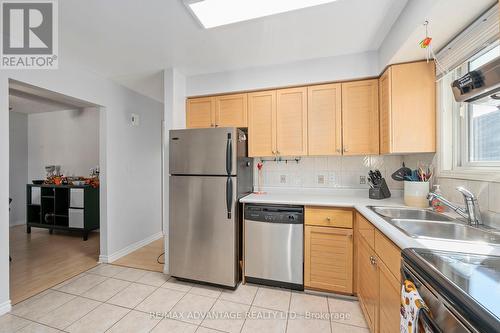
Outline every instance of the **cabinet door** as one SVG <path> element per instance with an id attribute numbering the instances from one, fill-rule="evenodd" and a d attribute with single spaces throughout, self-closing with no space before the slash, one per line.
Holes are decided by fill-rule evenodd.
<path id="1" fill-rule="evenodd" d="M 215 104 L 215 123 L 217 127 L 247 127 L 247 94 L 236 94 L 230 95 L 220 96 L 216 97 Z"/>
<path id="2" fill-rule="evenodd" d="M 392 132 L 391 119 L 391 66 L 382 75 L 379 80 L 379 95 L 380 117 L 380 154 L 386 154 L 390 153 L 392 149 L 391 146 L 392 141 L 391 136 Z"/>
<path id="3" fill-rule="evenodd" d="M 284 156 L 300 156 L 307 155 L 307 87 L 295 88 L 277 90 L 276 129 L 276 154 Z"/>
<path id="4" fill-rule="evenodd" d="M 378 332 L 383 333 L 397 333 L 400 329 L 400 306 L 401 302 L 400 297 L 401 284 L 391 273 L 384 263 L 378 262 L 379 274 L 379 307 Z"/>
<path id="5" fill-rule="evenodd" d="M 187 128 L 207 128 L 215 126 L 215 97 L 207 97 L 205 98 L 195 98 L 187 100 L 186 113 L 186 124 Z"/>
<path id="6" fill-rule="evenodd" d="M 252 93 L 248 94 L 248 121 L 249 147 L 249 157 L 259 157 L 272 156 L 275 154 L 276 140 L 275 130 L 276 124 L 276 91 L 268 91 Z"/>
<path id="7" fill-rule="evenodd" d="M 391 107 L 392 129 L 392 148 L 391 153 L 424 152 L 435 152 L 436 148 L 436 106 L 435 93 L 436 89 L 435 76 L 435 66 L 433 62 L 424 62 L 395 65 L 391 67 Z"/>
<path id="8" fill-rule="evenodd" d="M 379 154 L 379 126 L 378 103 L 378 79 L 368 80 L 345 83 L 342 84 L 342 112 L 343 134 L 343 155 L 349 155 L 374 154 Z"/>
<path id="9" fill-rule="evenodd" d="M 341 155 L 342 151 L 342 135 L 341 128 L 342 124 L 341 115 L 341 84 L 328 84 L 308 87 L 308 108 L 307 112 L 308 116 L 308 155 Z"/>
<path id="10" fill-rule="evenodd" d="M 376 262 L 377 259 L 373 251 L 362 237 L 358 237 L 358 244 L 357 281 L 358 297 L 360 301 L 360 304 L 371 332 L 374 332 L 377 324 L 377 319 L 379 300 L 379 293 L 378 272 Z"/>
<path id="11" fill-rule="evenodd" d="M 352 252 L 353 250 L 353 234 L 352 229 L 334 228 L 327 227 L 305 226 L 304 281 L 305 287 L 349 294 L 352 294 L 353 272 Z"/>

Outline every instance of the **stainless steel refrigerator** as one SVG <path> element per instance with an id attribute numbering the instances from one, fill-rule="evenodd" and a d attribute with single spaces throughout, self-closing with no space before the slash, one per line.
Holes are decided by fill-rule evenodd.
<path id="1" fill-rule="evenodd" d="M 235 288 L 239 280 L 239 268 L 242 214 L 238 199 L 252 191 L 253 175 L 252 159 L 247 157 L 247 136 L 243 130 L 235 128 L 210 128 L 202 129 L 170 130 L 169 138 L 169 164 L 170 170 L 169 185 L 169 252 L 170 274 L 175 277 Z"/>

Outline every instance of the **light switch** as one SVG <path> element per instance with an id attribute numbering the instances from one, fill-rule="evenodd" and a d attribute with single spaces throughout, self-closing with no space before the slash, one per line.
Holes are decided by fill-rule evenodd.
<path id="1" fill-rule="evenodd" d="M 135 127 L 139 126 L 140 124 L 140 116 L 137 114 L 132 113 L 130 117 L 130 121 L 132 126 Z"/>

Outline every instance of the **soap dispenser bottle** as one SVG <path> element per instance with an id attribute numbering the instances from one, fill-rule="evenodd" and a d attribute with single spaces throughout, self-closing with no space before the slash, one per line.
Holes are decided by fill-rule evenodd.
<path id="1" fill-rule="evenodd" d="M 432 209 L 437 212 L 441 213 L 445 212 L 446 208 L 438 199 L 434 198 L 433 199 L 431 202 Z M 435 194 L 442 195 L 442 191 L 440 189 L 440 185 L 434 185 L 434 191 L 433 191 Z"/>

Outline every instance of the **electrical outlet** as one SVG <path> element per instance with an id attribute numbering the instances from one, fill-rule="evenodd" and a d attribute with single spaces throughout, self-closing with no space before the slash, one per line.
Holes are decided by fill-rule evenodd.
<path id="1" fill-rule="evenodd" d="M 317 175 L 317 183 L 320 184 L 325 184 L 325 176 L 323 175 Z"/>
<path id="2" fill-rule="evenodd" d="M 285 184 L 287 182 L 286 177 L 286 175 L 280 175 L 280 182 L 281 184 Z"/>
<path id="3" fill-rule="evenodd" d="M 366 184 L 366 176 L 360 176 L 359 179 L 359 183 L 362 184 Z"/>

